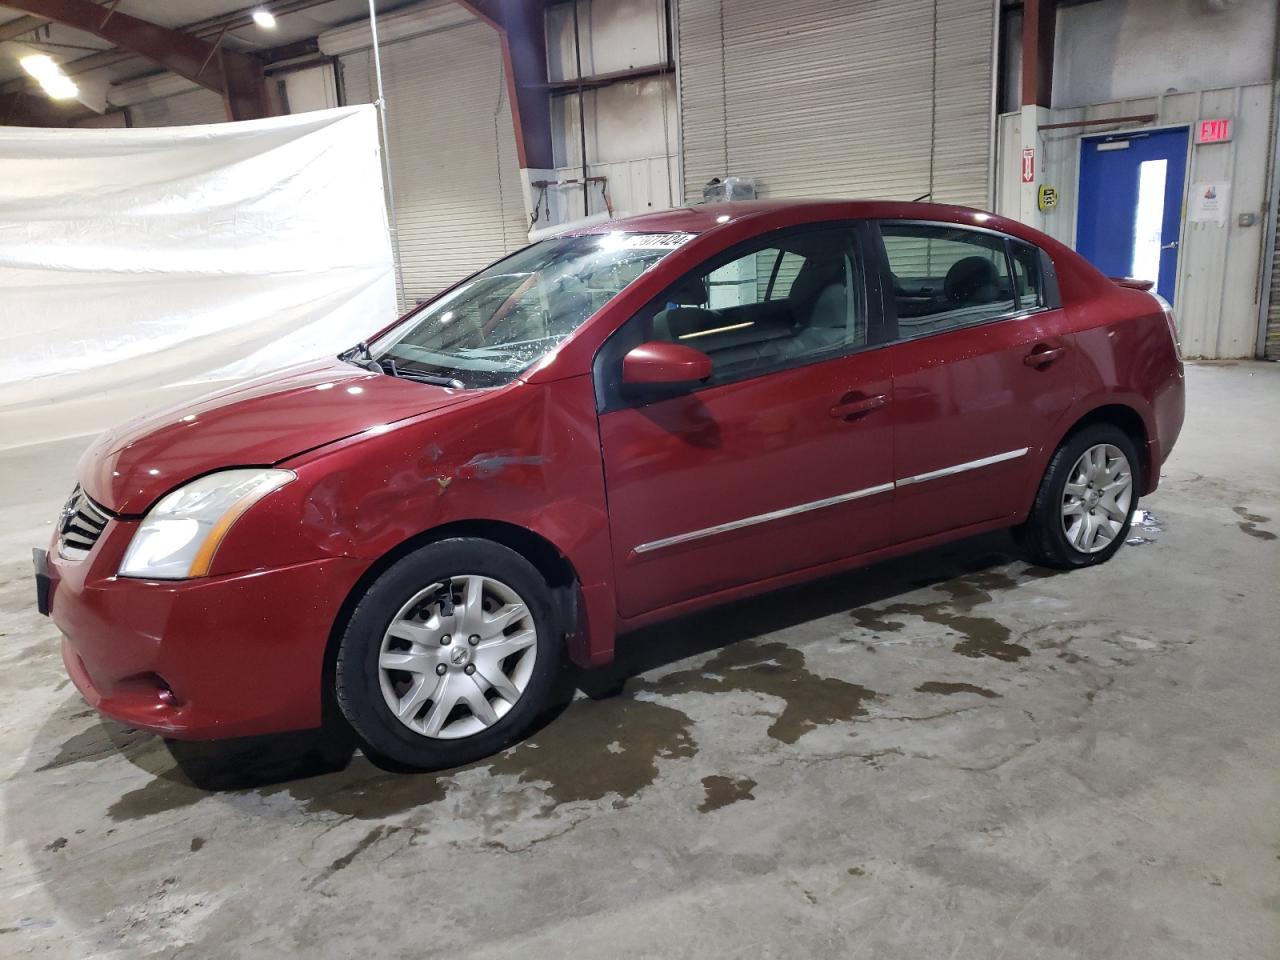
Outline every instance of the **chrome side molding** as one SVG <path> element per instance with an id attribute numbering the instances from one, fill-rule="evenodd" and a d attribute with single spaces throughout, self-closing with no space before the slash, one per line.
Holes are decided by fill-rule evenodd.
<path id="1" fill-rule="evenodd" d="M 633 549 L 637 555 L 772 521 L 890 491 L 894 488 L 894 484 L 887 483 L 843 494 L 729 522 L 715 526 L 692 531 L 639 545 Z"/>
<path id="2" fill-rule="evenodd" d="M 928 472 L 897 480 L 894 486 L 904 486 L 953 475 L 1021 457 L 1029 452 L 1029 448 L 1023 448 L 1016 450 L 1010 451 Z"/>
<path id="3" fill-rule="evenodd" d="M 882 484 L 819 500 L 813 501 L 688 532 L 637 545 L 632 552 L 637 556 L 729 532 L 892 491 L 897 487 L 925 482 L 1019 458 L 1027 454 L 1030 448 L 1023 448 L 1002 453 Z"/>

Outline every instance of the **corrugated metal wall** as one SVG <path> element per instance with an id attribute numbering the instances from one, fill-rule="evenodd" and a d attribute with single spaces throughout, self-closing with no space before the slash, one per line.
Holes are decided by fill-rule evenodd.
<path id="1" fill-rule="evenodd" d="M 1270 185 L 1268 228 L 1270 232 L 1270 263 L 1267 306 L 1264 326 L 1260 333 L 1260 351 L 1265 358 L 1280 361 L 1280 209 L 1276 209 L 1280 202 L 1280 83 L 1275 92 L 1276 98 L 1272 116 L 1272 127 Z"/>
<path id="2" fill-rule="evenodd" d="M 794 0 L 785 4 L 764 0 L 678 0 L 677 54 L 680 73 L 682 150 L 686 201 L 698 200 L 707 180 L 725 174 L 755 177 L 760 196 L 843 196 L 912 199 L 931 191 L 935 200 L 983 206 L 990 205 L 994 5 L 990 0 Z"/>
<path id="3" fill-rule="evenodd" d="M 682 192 L 677 168 L 678 112 L 674 71 L 630 79 L 618 78 L 629 71 L 665 69 L 669 62 L 665 0 L 576 0 L 548 5 L 545 12 L 549 79 L 557 83 L 577 79 L 579 50 L 583 77 L 608 79 L 596 88 L 586 87 L 583 97 L 588 175 L 606 177 L 607 197 L 616 214 L 638 214 L 679 204 Z M 546 179 L 575 180 L 582 175 L 582 134 L 577 93 L 562 88 L 551 97 L 554 176 Z M 539 228 L 606 211 L 605 195 L 596 183 L 585 194 L 579 185 L 554 186 L 541 195 Z"/>
<path id="4" fill-rule="evenodd" d="M 1204 223 L 1184 224 L 1174 304 L 1184 355 L 1194 358 L 1243 358 L 1255 353 L 1262 296 L 1264 231 L 1267 177 L 1266 166 L 1271 90 L 1268 84 L 1175 94 L 1050 111 L 1050 123 L 1150 114 L 1158 116 L 1154 126 L 1193 125 L 1201 118 L 1234 117 L 1234 138 L 1229 144 L 1192 145 L 1187 181 L 1230 181 L 1230 209 L 1226 224 Z M 1046 131 L 1041 133 L 1038 181 L 1059 188 L 1058 206 L 1046 215 L 1043 230 L 1074 247 L 1080 138 L 1112 131 L 1106 126 Z M 1008 113 L 1000 118 L 997 212 L 1017 217 L 1019 201 L 1020 116 Z M 1239 226 L 1237 219 L 1240 213 L 1256 214 L 1254 226 Z M 1132 123 L 1115 129 L 1141 128 Z"/>
<path id="5" fill-rule="evenodd" d="M 128 108 L 131 127 L 154 127 L 205 124 L 226 122 L 227 116 L 222 98 L 218 93 L 202 88 L 198 88 L 177 95 L 135 104 Z"/>
<path id="6" fill-rule="evenodd" d="M 381 56 L 389 122 L 389 153 L 396 204 L 400 260 L 406 296 L 410 303 L 430 297 L 461 278 L 527 242 L 525 214 L 513 128 L 497 31 L 478 21 L 382 45 Z M 341 57 L 345 103 L 371 102 L 376 94 L 371 51 L 364 50 Z"/>
<path id="7" fill-rule="evenodd" d="M 1273 240 L 1274 249 L 1269 292 L 1269 304 L 1264 344 L 1264 355 L 1267 359 L 1280 360 L 1280 218 L 1276 219 L 1275 236 Z"/>

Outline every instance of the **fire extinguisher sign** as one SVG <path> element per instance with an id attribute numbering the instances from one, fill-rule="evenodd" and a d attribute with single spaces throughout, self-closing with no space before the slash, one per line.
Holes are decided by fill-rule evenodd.
<path id="1" fill-rule="evenodd" d="M 1035 151 L 1033 147 L 1024 147 L 1021 156 L 1021 182 L 1029 184 L 1035 182 Z"/>

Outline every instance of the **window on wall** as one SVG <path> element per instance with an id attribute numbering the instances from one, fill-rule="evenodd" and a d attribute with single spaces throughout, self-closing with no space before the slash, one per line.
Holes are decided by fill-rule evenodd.
<path id="1" fill-rule="evenodd" d="M 1018 308 L 1005 242 L 1001 236 L 942 225 L 883 223 L 880 228 L 890 271 L 900 339 L 921 336 L 979 323 L 1014 312 Z"/>
<path id="2" fill-rule="evenodd" d="M 867 321 L 851 236 L 846 230 L 828 228 L 795 232 L 717 261 L 690 273 L 667 289 L 655 314 L 636 318 L 649 326 L 643 337 L 684 343 L 708 354 L 713 361 L 712 383 L 721 383 L 833 356 L 867 344 Z"/>

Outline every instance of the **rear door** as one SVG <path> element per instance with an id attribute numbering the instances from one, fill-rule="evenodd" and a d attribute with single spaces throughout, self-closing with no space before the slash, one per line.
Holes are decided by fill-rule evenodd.
<path id="1" fill-rule="evenodd" d="M 879 292 L 875 283 L 868 287 L 854 227 L 824 225 L 775 233 L 719 255 L 681 279 L 620 329 L 596 357 L 596 380 L 619 612 L 626 617 L 884 546 L 889 541 L 892 492 L 891 380 L 885 352 L 871 348 L 880 340 Z M 706 352 L 712 359 L 713 375 L 703 387 L 674 397 L 627 396 L 618 383 L 623 355 L 634 346 L 651 339 L 676 341 Z"/>
<path id="2" fill-rule="evenodd" d="M 993 232 L 932 223 L 882 222 L 879 226 L 884 267 L 887 273 L 885 311 L 891 318 L 893 345 L 887 349 L 894 384 L 895 474 L 894 542 L 904 542 L 977 524 L 1014 513 L 1030 484 L 1031 452 L 1041 447 L 1071 406 L 1075 393 L 1075 360 L 1072 338 L 1060 332 L 1061 313 L 1051 261 L 1037 248 Z"/>

